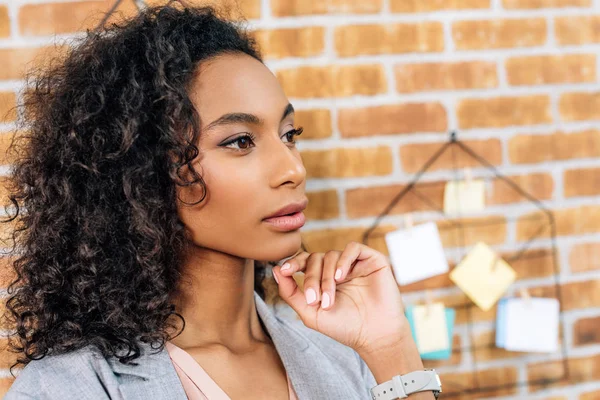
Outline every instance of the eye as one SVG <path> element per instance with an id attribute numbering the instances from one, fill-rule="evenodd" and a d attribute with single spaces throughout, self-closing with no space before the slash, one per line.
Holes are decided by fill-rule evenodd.
<path id="1" fill-rule="evenodd" d="M 285 133 L 284 135 L 288 140 L 289 143 L 296 143 L 295 139 L 294 141 L 294 136 L 298 136 L 302 134 L 303 130 L 303 127 L 298 127 L 298 128 L 291 130 Z"/>
<path id="2" fill-rule="evenodd" d="M 245 134 L 222 144 L 221 146 L 224 147 L 230 147 L 230 149 L 232 144 L 238 144 L 237 150 L 245 150 L 249 148 L 250 144 L 253 144 L 256 138 L 253 134 L 249 133 L 245 133 Z M 232 148 L 236 149 L 235 147 Z"/>

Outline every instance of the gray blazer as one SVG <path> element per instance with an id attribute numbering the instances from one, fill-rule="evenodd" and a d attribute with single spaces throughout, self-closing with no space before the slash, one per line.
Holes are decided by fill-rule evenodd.
<path id="1" fill-rule="evenodd" d="M 105 358 L 90 345 L 79 350 L 65 354 L 47 356 L 29 363 L 19 374 L 4 398 L 6 400 L 31 399 L 67 399 L 178 400 L 188 399 L 166 349 L 158 353 L 142 342 L 142 356 L 135 360 L 139 366 L 122 365 L 115 357 Z M 293 321 L 288 317 L 281 317 L 254 291 L 257 311 L 273 341 L 287 372 L 292 385 L 300 400 L 327 399 L 363 400 L 370 399 L 370 388 L 376 385 L 376 381 L 365 363 L 354 350 L 306 326 L 300 321 Z"/>

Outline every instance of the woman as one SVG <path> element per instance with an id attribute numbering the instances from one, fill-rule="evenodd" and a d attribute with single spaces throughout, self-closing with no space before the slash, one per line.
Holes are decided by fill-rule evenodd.
<path id="1" fill-rule="evenodd" d="M 294 141 L 303 129 L 294 125 L 294 110 L 271 71 L 263 64 L 256 44 L 245 30 L 221 17 L 211 8 L 164 7 L 148 8 L 132 20 L 97 33 L 91 32 L 57 65 L 36 75 L 25 96 L 27 133 L 12 175 L 13 205 L 27 208 L 15 232 L 22 250 L 14 264 L 17 280 L 10 286 L 7 308 L 17 328 L 13 346 L 22 356 L 14 366 L 24 365 L 5 399 L 186 399 L 305 399 L 326 398 L 367 399 L 374 385 L 423 367 L 403 312 L 400 295 L 385 257 L 367 246 L 351 242 L 343 252 L 302 253 L 299 229 L 304 223 L 306 173 Z M 297 312 L 304 326 L 276 317 L 264 302 L 263 278 L 270 263 L 286 259 L 287 263 L 272 268 L 281 298 Z M 305 272 L 304 292 L 298 288 L 292 273 Z M 410 398 L 433 398 L 432 392 L 422 392 Z"/>

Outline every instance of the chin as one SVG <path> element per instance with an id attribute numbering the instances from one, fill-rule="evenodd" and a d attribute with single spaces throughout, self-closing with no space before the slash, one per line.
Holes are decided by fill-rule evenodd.
<path id="1" fill-rule="evenodd" d="M 275 262 L 292 256 L 298 252 L 301 248 L 302 243 L 301 236 L 299 231 L 294 231 L 296 232 L 286 234 L 286 236 L 266 241 L 267 244 L 261 253 L 254 258 L 256 261 L 271 262 Z"/>

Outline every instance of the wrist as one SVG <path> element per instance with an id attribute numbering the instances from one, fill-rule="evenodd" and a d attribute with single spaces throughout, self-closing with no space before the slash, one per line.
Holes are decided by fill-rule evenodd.
<path id="1" fill-rule="evenodd" d="M 402 333 L 398 335 L 398 339 L 390 343 L 386 346 L 376 347 L 367 350 L 357 351 L 359 355 L 365 362 L 373 374 L 378 385 L 391 379 L 396 375 L 401 375 L 418 370 L 424 370 L 423 363 L 414 340 L 409 331 L 409 334 Z"/>

